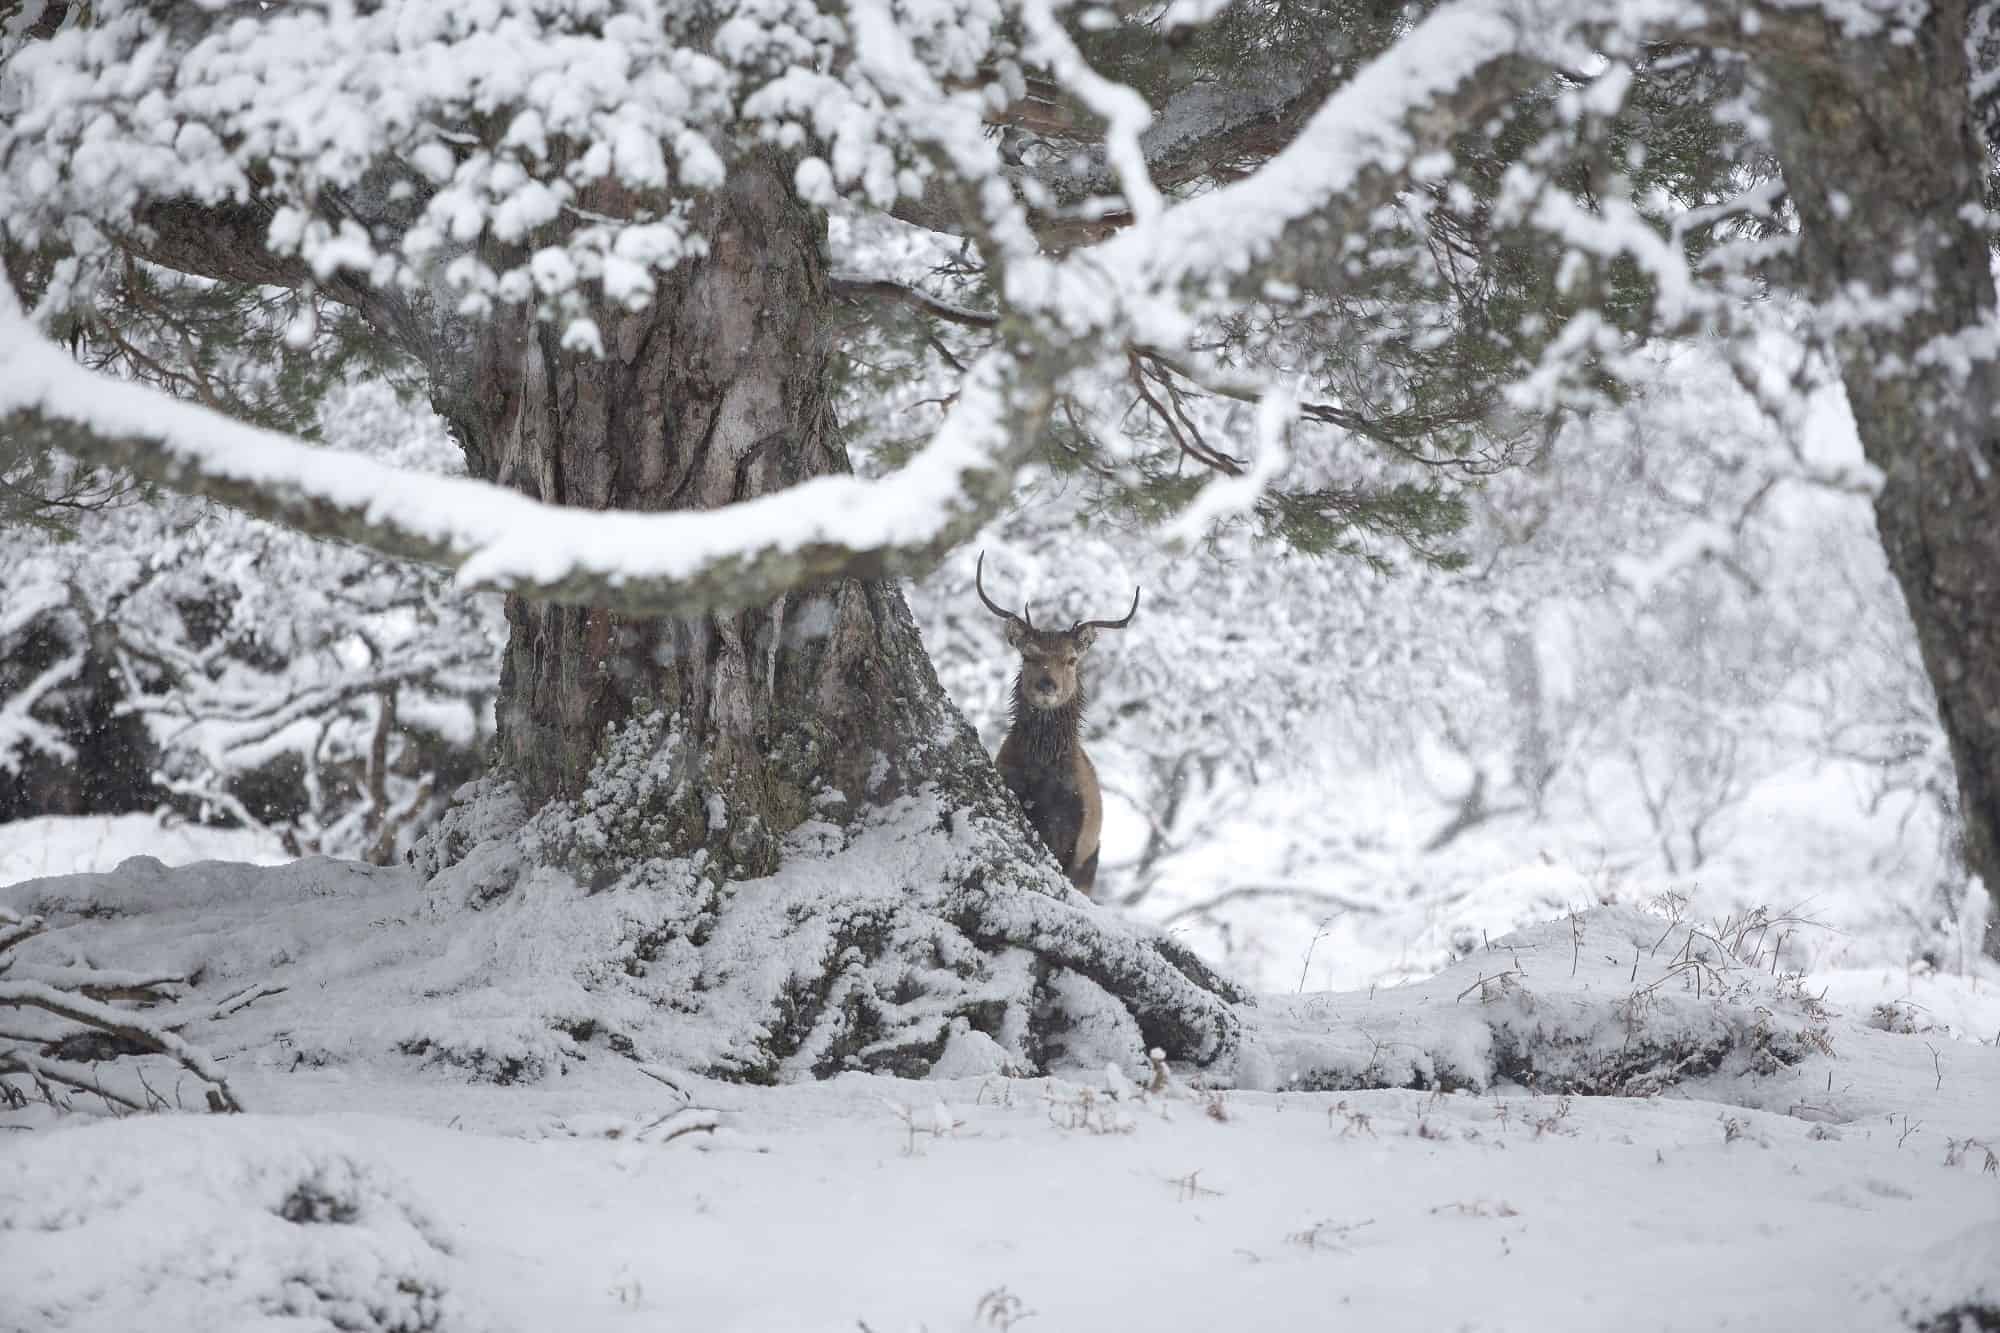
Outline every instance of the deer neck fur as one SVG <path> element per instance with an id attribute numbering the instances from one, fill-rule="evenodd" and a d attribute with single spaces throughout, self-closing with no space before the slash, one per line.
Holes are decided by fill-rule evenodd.
<path id="1" fill-rule="evenodd" d="M 1059 767 L 1066 764 L 1079 748 L 1082 715 L 1087 701 L 1087 692 L 1080 679 L 1076 692 L 1068 702 L 1054 708 L 1036 708 L 1024 696 L 1021 677 L 1016 675 L 1011 706 L 1012 728 L 1028 758 L 1040 766 Z"/>

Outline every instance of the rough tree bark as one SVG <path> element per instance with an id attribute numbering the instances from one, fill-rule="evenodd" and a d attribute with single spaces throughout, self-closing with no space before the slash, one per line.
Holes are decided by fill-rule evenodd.
<path id="1" fill-rule="evenodd" d="M 1816 15 L 1762 65 L 1785 180 L 1800 215 L 1804 265 L 1815 295 L 1834 316 L 1833 343 L 1866 456 L 1885 478 L 1875 506 L 1878 529 L 1913 620 L 1958 774 L 1967 863 L 1990 894 L 1983 952 L 2000 957 L 2000 842 L 2000 476 L 2000 360 L 1990 344 L 1996 306 L 1982 190 L 1988 159 L 1971 115 L 1964 6 L 1938 6 L 1910 43 L 1845 34 L 1825 15 Z"/>
<path id="2" fill-rule="evenodd" d="M 474 473 L 553 504 L 653 511 L 717 508 L 848 468 L 833 426 L 828 386 L 828 288 L 821 216 L 793 197 L 782 162 L 752 156 L 695 213 L 709 253 L 665 275 L 656 301 L 641 313 L 596 310 L 606 355 L 560 347 L 560 330 L 514 308 L 479 330 L 470 418 L 458 423 Z M 804 818 L 816 793 L 829 788 L 859 801 L 875 755 L 907 752 L 907 726 L 934 720 L 939 692 L 894 585 L 849 580 L 799 591 L 763 608 L 693 620 L 661 620 L 512 597 L 498 711 L 501 752 L 531 805 L 580 794 L 607 727 L 626 721 L 639 704 L 681 716 L 709 759 L 709 782 L 726 796 L 738 839 L 729 860 L 748 874 L 774 870 L 777 840 Z"/>

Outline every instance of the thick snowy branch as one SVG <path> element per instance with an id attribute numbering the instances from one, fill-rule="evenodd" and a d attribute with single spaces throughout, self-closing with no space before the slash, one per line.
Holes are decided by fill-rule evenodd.
<path id="1" fill-rule="evenodd" d="M 1303 227 L 1333 238 L 1368 232 L 1371 214 L 1394 198 L 1420 161 L 1545 77 L 1546 65 L 1534 57 L 1518 16 L 1502 3 L 1465 3 L 1440 9 L 1326 100 L 1295 139 L 1252 176 L 1166 211 L 1154 224 L 1133 227 L 1092 250 L 1093 261 L 1115 269 L 1144 271 L 1158 284 L 1264 272 L 1264 263 L 1288 234 Z"/>
<path id="2" fill-rule="evenodd" d="M 854 274 L 835 274 L 831 280 L 831 287 L 836 294 L 858 303 L 874 301 L 905 306 L 918 313 L 970 328 L 993 329 L 1000 324 L 1000 316 L 946 301 L 916 287 L 888 278 Z"/>
<path id="3" fill-rule="evenodd" d="M 77 993 L 31 982 L 0 982 L 0 1008 L 37 1009 L 171 1057 L 214 1088 L 210 1102 L 216 1110 L 237 1111 L 242 1110 L 218 1064 L 201 1049 L 190 1044 L 171 1030 Z M 94 1081 L 85 1086 L 64 1074 L 60 1065 L 32 1067 L 35 1058 L 25 1051 L 11 1050 L 0 1053 L 0 1061 L 20 1061 L 27 1072 L 53 1075 L 68 1086 L 98 1092 L 102 1090 Z"/>
<path id="4" fill-rule="evenodd" d="M 1169 94 L 1137 141 L 1138 162 L 1127 158 L 1160 191 L 1254 170 L 1289 143 L 1326 98 L 1333 79 L 1327 67 L 1306 68 L 1280 55 L 1267 55 L 1234 86 L 1223 88 L 1209 80 L 1199 80 Z M 1024 200 L 1032 201 L 1031 221 L 1035 235 L 1049 250 L 1059 252 L 1097 240 L 1133 219 L 1117 202 L 1121 179 L 1104 148 L 1087 145 L 1041 163 L 1010 165 L 1005 178 Z M 1031 78 L 1027 96 L 989 117 L 994 124 L 1073 140 L 1087 133 L 1067 109 L 1050 100 L 1052 84 Z M 966 234 L 971 220 L 965 215 L 963 192 L 947 177 L 933 177 L 922 195 L 900 199 L 890 211 L 904 220 L 947 233 Z"/>
<path id="5" fill-rule="evenodd" d="M 0 310 L 0 430 L 35 447 L 60 449 L 315 535 L 350 541 L 391 556 L 451 568 L 463 586 L 648 615 L 687 615 L 759 604 L 797 587 L 846 578 L 900 577 L 923 573 L 989 519 L 1010 495 L 1014 469 L 1034 447 L 1046 394 L 1037 384 L 1010 383 L 1008 363 L 994 357 L 972 368 L 953 410 L 933 442 L 898 473 L 877 482 L 835 475 L 721 510 L 667 515 L 599 512 L 547 505 L 485 482 L 416 474 L 237 423 L 215 412 L 86 371 L 18 318 Z"/>

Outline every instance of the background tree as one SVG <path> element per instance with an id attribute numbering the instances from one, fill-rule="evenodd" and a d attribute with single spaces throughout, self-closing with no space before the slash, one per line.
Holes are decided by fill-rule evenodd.
<path id="1" fill-rule="evenodd" d="M 59 510 L 60 533 L 46 523 L 0 529 L 0 559 L 11 572 L 9 614 L 0 627 L 0 696 L 16 726 L 0 755 L 17 780 L 0 789 L 0 818 L 164 809 L 264 831 L 288 849 L 392 862 L 442 809 L 451 791 L 483 769 L 501 627 L 497 598 L 460 596 L 434 571 L 306 537 L 218 506 L 159 496 Z M 379 380 L 327 393 L 324 436 L 330 444 L 425 472 L 459 471 L 459 452 L 434 420 L 407 407 Z"/>

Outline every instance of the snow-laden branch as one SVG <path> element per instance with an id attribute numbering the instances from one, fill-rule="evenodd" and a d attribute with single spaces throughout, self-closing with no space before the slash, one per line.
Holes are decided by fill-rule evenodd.
<path id="1" fill-rule="evenodd" d="M 1152 222 L 1127 229 L 1090 251 L 1091 265 L 1139 277 L 1160 288 L 1177 288 L 1181 283 L 1248 275 L 1266 259 L 1292 229 L 1309 224 L 1336 236 L 1367 230 L 1368 217 L 1402 187 L 1415 164 L 1543 78 L 1547 65 L 1536 55 L 1543 36 L 1524 29 L 1520 6 L 1501 0 L 1463 0 L 1438 9 L 1329 96 L 1296 138 L 1251 176 L 1164 211 Z"/>
<path id="2" fill-rule="evenodd" d="M 1191 544 L 1199 540 L 1214 522 L 1252 511 L 1262 496 L 1283 474 L 1291 458 L 1287 433 L 1298 416 L 1297 397 L 1279 388 L 1267 393 L 1258 405 L 1255 429 L 1256 453 L 1249 468 L 1233 475 L 1226 473 L 1207 482 L 1167 531 L 1169 539 Z"/>
<path id="3" fill-rule="evenodd" d="M 1131 214 L 1142 223 L 1158 217 L 1163 207 L 1163 199 L 1148 170 L 1140 138 L 1152 121 L 1152 110 L 1138 91 L 1105 77 L 1092 68 L 1058 20 L 1049 0 L 1022 0 L 1022 20 L 1031 39 L 1030 56 L 1039 56 L 1078 99 L 1107 121 L 1106 154 L 1117 174 Z"/>
<path id="4" fill-rule="evenodd" d="M 420 477 L 260 431 L 137 386 L 90 375 L 10 312 L 0 308 L 0 429 L 295 528 L 454 570 L 461 585 L 643 614 L 689 614 L 761 604 L 792 588 L 840 578 L 919 575 L 997 512 L 1037 438 L 1057 349 L 1036 346 L 1031 384 L 1002 352 L 973 367 L 937 437 L 901 471 L 877 482 L 833 475 L 718 511 L 654 516 L 553 507 L 480 482 Z M 1509 0 L 1461 0 L 1433 14 L 1328 100 L 1295 141 L 1252 178 L 1173 207 L 1141 209 L 1139 226 L 1065 263 L 1030 262 L 1017 208 L 991 197 L 991 228 L 1017 240 L 1021 270 L 1003 281 L 1011 305 L 1073 328 L 1075 312 L 1102 312 L 1100 352 L 1134 341 L 1188 354 L 1183 288 L 1262 267 L 1289 229 L 1305 224 L 1338 235 L 1357 230 L 1403 186 L 1413 165 L 1538 77 L 1542 66 L 1520 54 L 1535 39 Z M 863 54 L 924 94 L 925 129 L 960 174 L 975 178 L 998 167 L 970 109 L 958 121 L 935 114 L 945 103 L 907 53 L 907 38 L 884 19 L 864 28 Z M 1132 131 L 1144 107 L 1128 107 Z"/>
<path id="5" fill-rule="evenodd" d="M 1295 139 L 1252 176 L 1154 214 L 1066 263 L 1036 292 L 1017 282 L 1009 295 L 1050 306 L 1080 305 L 1087 294 L 1108 302 L 1130 319 L 1133 342 L 1196 367 L 1197 378 L 1209 360 L 1192 347 L 1186 292 L 1246 282 L 1258 290 L 1302 267 L 1277 252 L 1307 230 L 1320 240 L 1302 266 L 1316 269 L 1345 236 L 1368 233 L 1373 216 L 1406 188 L 1417 166 L 1546 75 L 1548 36 L 1529 27 L 1520 6 L 1507 0 L 1463 0 L 1440 8 L 1328 97 Z M 1183 536 L 1218 516 L 1246 511 L 1283 470 L 1282 424 L 1299 413 L 1295 386 L 1273 384 L 1241 390 L 1261 402 L 1259 465 L 1253 477 L 1221 476 L 1209 482 L 1178 529 Z"/>
<path id="6" fill-rule="evenodd" d="M 0 283 L 0 433 L 132 472 L 174 490 L 215 500 L 313 535 L 351 541 L 388 555 L 453 569 L 461 586 L 650 615 L 691 615 L 764 603 L 791 589 L 832 580 L 923 574 L 994 515 L 1011 492 L 1014 471 L 1036 444 L 1048 394 L 997 354 L 973 365 L 951 412 L 930 444 L 899 471 L 879 481 L 832 475 L 719 510 L 668 514 L 593 511 L 545 504 L 486 482 L 414 473 L 236 422 L 214 411 L 88 371 L 38 334 L 10 303 Z"/>
<path id="7" fill-rule="evenodd" d="M 836 294 L 856 302 L 871 300 L 903 305 L 921 314 L 970 328 L 994 329 L 1001 320 L 998 315 L 969 308 L 937 297 L 917 287 L 890 278 L 856 274 L 834 274 L 828 284 Z"/>
<path id="8" fill-rule="evenodd" d="M 171 1056 L 191 1072 L 216 1087 L 228 1109 L 239 1110 L 219 1062 L 166 1027 L 82 994 L 34 981 L 0 980 L 0 1008 L 38 1010 L 130 1041 L 145 1048 Z"/>
<path id="9" fill-rule="evenodd" d="M 170 1028 L 130 1009 L 116 1007 L 107 1001 L 120 997 L 153 1000 L 164 998 L 159 988 L 182 979 L 153 972 L 113 972 L 84 967 L 30 967 L 14 972 L 9 950 L 41 931 L 43 919 L 0 908 L 0 1012 L 36 1011 L 124 1041 L 143 1050 L 168 1056 L 209 1085 L 208 1104 L 217 1111 L 241 1111 L 219 1062 Z M 125 1109 L 146 1109 L 148 1103 L 104 1087 L 95 1069 L 37 1053 L 30 1048 L 47 1039 L 47 1034 L 29 1035 L 10 1030 L 0 1031 L 0 1075 L 26 1075 L 52 1104 L 58 1104 L 57 1087 L 94 1094 Z M 0 1102 L 15 1091 L 0 1081 Z"/>

